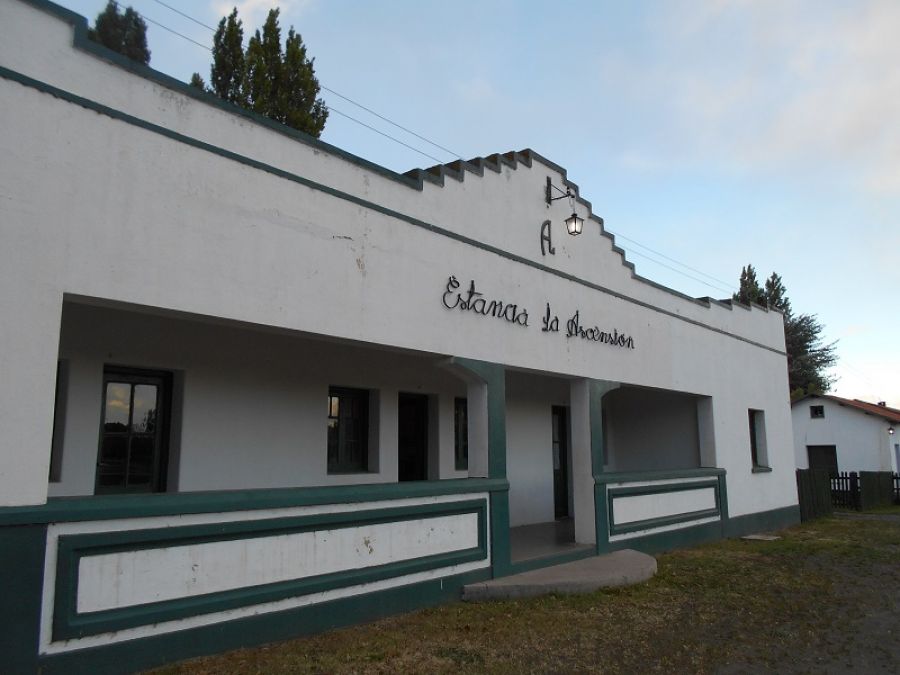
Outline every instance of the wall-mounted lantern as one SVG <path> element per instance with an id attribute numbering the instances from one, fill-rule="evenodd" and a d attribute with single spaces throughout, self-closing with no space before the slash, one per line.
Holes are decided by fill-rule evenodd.
<path id="1" fill-rule="evenodd" d="M 568 198 L 573 211 L 571 216 L 564 221 L 569 234 L 575 236 L 582 234 L 584 219 L 579 217 L 575 211 L 575 195 L 568 186 L 565 191 L 558 187 L 552 184 L 551 177 L 547 177 L 545 192 L 545 201 L 549 206 L 554 201 L 564 198 Z M 557 196 L 552 195 L 554 190 L 560 194 Z"/>
<path id="2" fill-rule="evenodd" d="M 571 216 L 565 220 L 567 230 L 570 235 L 576 236 L 582 233 L 583 227 L 584 219 L 579 217 L 574 211 Z"/>
<path id="3" fill-rule="evenodd" d="M 888 434 L 891 435 L 895 434 L 895 430 L 893 426 L 890 426 L 888 430 Z"/>

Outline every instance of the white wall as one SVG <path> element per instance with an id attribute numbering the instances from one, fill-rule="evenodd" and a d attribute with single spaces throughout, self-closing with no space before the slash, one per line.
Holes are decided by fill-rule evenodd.
<path id="1" fill-rule="evenodd" d="M 515 526 L 553 521 L 555 516 L 551 415 L 553 405 L 568 406 L 568 382 L 559 379 L 512 372 L 507 374 L 506 382 L 507 404 L 507 476 L 510 484 L 509 501 L 511 527 Z"/>
<path id="2" fill-rule="evenodd" d="M 637 388 L 622 387 L 605 395 L 603 401 L 605 428 L 607 471 L 631 471 L 696 468 L 700 466 L 700 459 L 697 412 L 697 397 L 677 393 Z"/>
<path id="3" fill-rule="evenodd" d="M 812 397 L 797 402 L 792 408 L 792 417 L 794 432 L 794 453 L 798 468 L 809 468 L 807 446 L 818 445 L 836 445 L 838 469 L 842 471 L 898 471 L 897 460 L 892 445 L 897 434 L 892 437 L 888 433 L 890 423 L 883 419 L 824 398 Z M 810 418 L 810 406 L 824 406 L 824 418 Z M 900 425 L 895 426 L 900 430 Z"/>
<path id="4" fill-rule="evenodd" d="M 104 364 L 175 371 L 183 381 L 182 406 L 172 412 L 181 422 L 174 435 L 173 486 L 183 491 L 397 481 L 397 391 L 431 394 L 440 402 L 440 417 L 428 422 L 445 433 L 435 434 L 443 479 L 467 474 L 453 470 L 452 398 L 465 395 L 465 384 L 437 365 L 438 359 L 368 349 L 299 337 L 72 303 L 65 304 L 60 356 L 69 362 L 69 371 L 61 482 L 50 484 L 51 496 L 93 494 L 102 402 L 102 381 Z M 327 473 L 326 395 L 330 384 L 370 389 L 379 398 L 378 443 L 378 472 L 331 475 Z"/>
<path id="5" fill-rule="evenodd" d="M 64 297 L 87 297 L 424 352 L 480 359 L 522 369 L 667 389 L 712 397 L 718 463 L 728 470 L 732 515 L 796 504 L 781 317 L 775 313 L 699 303 L 636 279 L 594 220 L 577 239 L 561 233 L 566 206 L 542 201 L 547 176 L 559 185 L 565 179 L 557 168 L 537 158 L 509 167 L 418 189 L 321 146 L 313 147 L 104 61 L 72 45 L 72 26 L 20 2 L 0 2 L 0 66 L 134 116 L 184 138 L 173 138 L 66 101 L 10 79 L 0 78 L 0 102 L 7 113 L 0 128 L 0 182 L 7 198 L 0 201 L 0 316 L 17 318 L 0 323 L 0 453 L 0 505 L 39 503 L 45 499 L 60 315 Z M 517 304 L 529 312 L 529 327 L 443 307 L 441 298 L 451 274 L 465 286 L 474 278 L 483 297 Z M 539 330 L 547 302 L 563 323 L 578 309 L 585 324 L 632 335 L 636 349 L 624 349 Z M 745 426 L 747 408 L 765 409 L 773 473 L 751 476 Z M 299 405 L 319 394 L 292 390 L 279 362 L 264 364 L 263 375 L 236 367 L 234 379 L 249 390 L 269 384 Z M 200 141 L 297 176 L 294 181 L 188 144 L 184 139 Z M 516 260 L 416 225 L 409 217 L 520 256 Z M 539 229 L 544 219 L 553 221 L 556 256 L 540 254 Z M 277 469 L 291 470 L 294 460 L 287 447 L 274 454 L 271 481 L 285 480 Z M 237 476 L 182 476 L 196 487 L 239 482 Z M 607 292 L 523 263 L 527 260 L 606 287 Z M 304 180 L 316 181 L 367 203 L 309 187 Z M 186 392 L 218 382 L 211 365 L 202 384 L 185 383 Z M 205 436 L 185 427 L 183 448 Z M 283 412 L 294 406 L 278 397 L 264 403 Z M 236 438 L 242 448 L 257 438 L 246 432 Z M 94 354 L 90 371 L 96 379 L 102 356 Z M 365 379 L 358 367 L 347 373 Z M 302 414 L 290 424 L 305 425 Z"/>

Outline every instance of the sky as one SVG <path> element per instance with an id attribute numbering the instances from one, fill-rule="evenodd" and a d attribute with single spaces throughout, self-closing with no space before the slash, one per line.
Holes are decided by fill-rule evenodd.
<path id="1" fill-rule="evenodd" d="M 398 172 L 457 159 L 530 148 L 565 168 L 641 275 L 692 296 L 730 297 L 744 265 L 753 264 L 761 281 L 774 271 L 782 276 L 795 313 L 816 314 L 839 355 L 832 394 L 900 407 L 900 67 L 900 3 L 895 0 L 634 0 L 542 1 L 485 0 L 365 2 L 361 0 L 134 0 L 130 4 L 147 19 L 151 67 L 187 82 L 194 71 L 208 79 L 210 58 L 211 31 L 177 12 L 212 27 L 236 5 L 247 35 L 262 24 L 270 7 L 280 6 L 282 31 L 293 25 L 304 40 L 331 113 L 321 140 Z M 56 0 L 93 21 L 106 0 Z M 346 99 L 357 103 L 435 143 L 438 148 L 382 120 Z M 346 114 L 425 153 L 428 157 L 342 116 Z"/>

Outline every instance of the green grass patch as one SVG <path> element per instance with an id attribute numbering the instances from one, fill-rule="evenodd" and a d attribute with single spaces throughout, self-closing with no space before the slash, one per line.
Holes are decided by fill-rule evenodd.
<path id="1" fill-rule="evenodd" d="M 868 672 L 890 671 L 900 658 L 896 637 L 900 630 L 900 522 L 864 520 L 834 517 L 784 530 L 777 542 L 729 540 L 658 555 L 659 571 L 653 580 L 640 585 L 581 595 L 486 603 L 455 603 L 310 637 L 188 661 L 155 671 L 161 674 L 282 673 L 416 673 L 677 672 L 818 671 L 824 667 L 869 665 Z"/>

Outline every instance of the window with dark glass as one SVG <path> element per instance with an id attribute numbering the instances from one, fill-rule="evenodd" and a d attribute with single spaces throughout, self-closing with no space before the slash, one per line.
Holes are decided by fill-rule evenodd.
<path id="1" fill-rule="evenodd" d="M 369 392 L 365 390 L 330 386 L 328 396 L 328 434 L 327 469 L 329 473 L 341 473 L 364 472 L 368 470 L 368 420 Z"/>
<path id="2" fill-rule="evenodd" d="M 168 407 L 170 398 L 171 380 L 169 374 L 152 371 L 107 368 L 104 373 L 103 408 L 101 435 L 97 466 L 95 491 L 99 494 L 104 493 L 157 492 L 165 490 L 165 474 L 167 466 Z"/>
<path id="3" fill-rule="evenodd" d="M 467 399 L 463 398 L 455 398 L 454 405 L 454 437 L 455 469 L 459 471 L 468 470 L 468 438 Z"/>
<path id="4" fill-rule="evenodd" d="M 764 411 L 748 409 L 749 434 L 752 464 L 754 469 L 768 469 L 768 461 Z"/>
<path id="5" fill-rule="evenodd" d="M 824 418 L 824 406 L 820 405 L 810 406 L 810 418 Z"/>
<path id="6" fill-rule="evenodd" d="M 65 425 L 67 385 L 68 379 L 68 362 L 64 360 L 59 360 L 57 366 L 54 415 L 53 421 L 51 447 L 51 457 L 49 471 L 49 482 L 60 482 L 62 475 L 62 457 Z"/>

